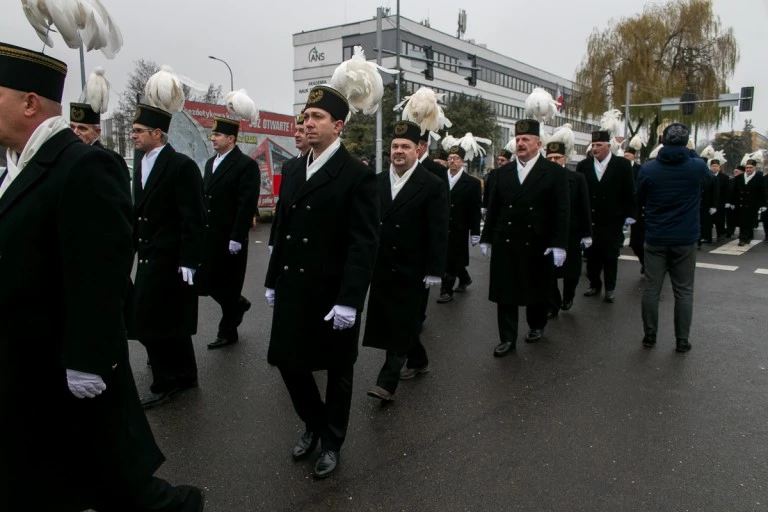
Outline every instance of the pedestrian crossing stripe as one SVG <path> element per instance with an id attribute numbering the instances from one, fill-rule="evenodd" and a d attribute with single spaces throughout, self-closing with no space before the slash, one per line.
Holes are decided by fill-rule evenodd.
<path id="1" fill-rule="evenodd" d="M 754 273 L 759 274 L 768 275 L 768 269 L 767 269 L 757 268 Z"/>
<path id="2" fill-rule="evenodd" d="M 739 256 L 743 254 L 755 246 L 761 243 L 761 240 L 753 240 L 748 244 L 743 246 L 739 246 L 739 240 L 737 239 L 729 242 L 709 252 L 710 254 L 733 255 Z"/>
<path id="3" fill-rule="evenodd" d="M 728 271 L 735 271 L 740 267 L 736 266 L 728 265 L 713 264 L 709 263 L 697 262 L 696 265 L 697 268 L 701 268 L 721 270 Z M 620 255 L 619 259 L 623 260 L 632 261 L 640 261 L 636 256 L 624 255 Z M 768 275 L 768 269 L 766 269 L 764 273 Z M 756 272 L 758 273 L 762 273 L 764 272 Z"/>

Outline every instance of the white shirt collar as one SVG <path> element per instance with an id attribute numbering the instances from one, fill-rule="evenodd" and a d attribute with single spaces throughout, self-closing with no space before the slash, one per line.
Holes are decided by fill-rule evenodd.
<path id="1" fill-rule="evenodd" d="M 142 188 L 145 187 L 148 180 L 150 174 L 159 155 L 159 154 L 166 145 L 163 145 L 159 147 L 151 150 L 144 155 L 142 159 L 141 166 L 141 178 Z"/>
<path id="2" fill-rule="evenodd" d="M 757 173 L 756 171 L 749 175 L 746 172 L 744 173 L 745 183 L 748 183 Z"/>
<path id="3" fill-rule="evenodd" d="M 394 200 L 396 196 L 405 185 L 412 175 L 419 162 L 417 161 L 410 169 L 404 172 L 402 176 L 398 176 L 392 164 L 390 164 L 390 179 L 392 199 Z"/>
<path id="4" fill-rule="evenodd" d="M 336 140 L 318 156 L 316 158 L 314 149 L 311 149 L 309 158 L 307 158 L 306 179 L 307 180 L 325 165 L 332 156 L 337 152 L 341 145 L 341 139 L 336 137 Z"/>
<path id="5" fill-rule="evenodd" d="M 515 158 L 517 166 L 518 176 L 520 183 L 522 184 L 527 176 L 536 164 L 541 154 L 537 152 L 535 156 L 527 162 L 523 163 L 516 156 Z"/>
<path id="6" fill-rule="evenodd" d="M 222 155 L 217 153 L 217 155 L 214 160 L 212 166 L 212 173 L 216 171 L 217 167 L 219 166 L 226 156 L 230 154 L 234 148 L 234 147 Z"/>
<path id="7" fill-rule="evenodd" d="M 428 156 L 428 151 L 425 151 L 425 152 L 418 160 L 419 163 L 423 163 L 423 162 Z"/>
<path id="8" fill-rule="evenodd" d="M 448 174 L 449 186 L 451 190 L 452 190 L 455 184 L 457 183 L 464 171 L 464 167 L 462 167 L 456 174 L 455 176 L 451 176 L 450 170 L 446 171 Z"/>

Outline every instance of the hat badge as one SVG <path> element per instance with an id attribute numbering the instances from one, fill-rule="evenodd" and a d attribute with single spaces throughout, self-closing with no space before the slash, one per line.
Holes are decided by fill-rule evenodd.
<path id="1" fill-rule="evenodd" d="M 218 120 L 215 119 L 213 122 L 212 129 L 213 132 L 218 131 Z"/>
<path id="2" fill-rule="evenodd" d="M 79 108 L 73 108 L 71 112 L 71 117 L 73 121 L 78 122 L 82 121 L 85 117 L 85 113 L 83 109 Z"/>
<path id="3" fill-rule="evenodd" d="M 523 120 L 518 122 L 517 126 L 517 130 L 521 132 L 527 132 L 529 128 L 529 124 L 527 121 Z"/>
<path id="4" fill-rule="evenodd" d="M 137 107 L 133 121 L 135 123 L 138 121 L 141 115 L 141 107 Z"/>
<path id="5" fill-rule="evenodd" d="M 319 102 L 323 97 L 324 93 L 322 89 L 317 89 L 312 91 L 311 91 L 308 98 L 307 103 L 312 104 Z"/>
<path id="6" fill-rule="evenodd" d="M 406 133 L 408 129 L 407 125 L 403 123 L 400 123 L 396 124 L 395 129 L 394 131 L 395 135 L 402 135 Z"/>
<path id="7" fill-rule="evenodd" d="M 459 151 L 459 146 L 455 145 L 451 147 L 449 152 L 452 153 L 458 153 Z"/>

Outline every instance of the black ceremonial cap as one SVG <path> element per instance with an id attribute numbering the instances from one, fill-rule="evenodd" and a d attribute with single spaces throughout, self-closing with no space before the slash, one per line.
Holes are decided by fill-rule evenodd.
<path id="1" fill-rule="evenodd" d="M 513 153 L 506 149 L 502 151 L 499 156 L 509 159 L 507 160 L 512 159 L 513 155 Z"/>
<path id="2" fill-rule="evenodd" d="M 750 159 L 746 160 L 746 165 L 751 165 L 756 167 L 758 163 L 757 160 L 753 159 Z"/>
<path id="3" fill-rule="evenodd" d="M 710 165 L 715 164 L 721 165 L 719 164 L 721 163 L 719 159 L 711 159 L 709 162 Z"/>
<path id="4" fill-rule="evenodd" d="M 296 118 L 296 125 L 303 125 L 305 120 L 304 116 L 304 112 L 302 109 L 302 112 L 297 115 Z"/>
<path id="5" fill-rule="evenodd" d="M 419 140 L 421 141 L 428 142 L 430 137 L 430 133 L 432 133 L 428 130 L 425 130 L 423 134 L 421 134 Z"/>
<path id="6" fill-rule="evenodd" d="M 448 153 L 450 155 L 458 155 L 462 160 L 465 158 L 466 152 L 462 147 L 458 145 L 454 145 L 449 148 Z"/>
<path id="7" fill-rule="evenodd" d="M 538 121 L 534 120 L 529 120 L 520 120 L 515 123 L 515 136 L 523 135 L 527 135 L 540 136 L 540 125 Z"/>
<path id="8" fill-rule="evenodd" d="M 629 147 L 627 147 L 624 151 L 625 153 L 629 153 L 635 155 L 636 153 L 636 152 L 635 148 Z"/>
<path id="9" fill-rule="evenodd" d="M 35 93 L 57 103 L 61 102 L 67 69 L 67 65 L 63 62 L 52 58 L 46 55 L 19 47 L 0 42 L 0 86 L 26 93 Z"/>
<path id="10" fill-rule="evenodd" d="M 558 142 L 552 141 L 554 142 L 549 142 L 546 146 L 546 155 L 555 154 L 560 154 L 565 156 L 566 152 L 566 145 L 562 142 Z"/>
<path id="11" fill-rule="evenodd" d="M 345 121 L 349 111 L 349 104 L 347 99 L 337 90 L 327 86 L 315 86 L 309 93 L 305 108 L 318 108 L 327 112 L 336 120 L 340 120 Z"/>
<path id="12" fill-rule="evenodd" d="M 417 145 L 421 137 L 421 128 L 416 124 L 409 121 L 398 121 L 393 125 L 392 138 L 396 139 L 400 138 L 409 140 L 413 142 Z"/>
<path id="13" fill-rule="evenodd" d="M 237 137 L 239 130 L 240 126 L 240 122 L 235 120 L 219 117 L 214 117 L 212 128 L 212 132 L 216 132 L 227 135 L 232 135 Z"/>
<path id="14" fill-rule="evenodd" d="M 96 125 L 100 124 L 100 114 L 96 112 L 92 109 L 91 105 L 83 103 L 70 103 L 70 121 L 77 123 Z"/>
<path id="15" fill-rule="evenodd" d="M 147 127 L 159 129 L 163 132 L 168 133 L 169 127 L 171 122 L 172 114 L 162 109 L 144 104 L 138 104 L 133 122 L 133 123 L 143 125 Z"/>
<path id="16" fill-rule="evenodd" d="M 611 135 L 608 131 L 600 130 L 601 131 L 596 131 L 592 132 L 592 142 L 610 142 Z"/>

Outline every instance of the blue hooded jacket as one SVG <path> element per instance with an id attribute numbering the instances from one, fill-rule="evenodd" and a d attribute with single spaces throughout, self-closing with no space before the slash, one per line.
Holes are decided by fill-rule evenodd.
<path id="1" fill-rule="evenodd" d="M 683 146 L 665 146 L 660 150 L 656 159 L 643 165 L 638 174 L 636 186 L 636 195 L 639 208 L 645 206 L 645 240 L 647 244 L 657 246 L 674 246 L 697 244 L 701 236 L 700 217 L 701 186 L 713 178 L 705 162 L 694 152 Z"/>

